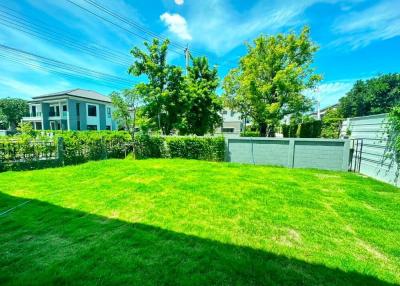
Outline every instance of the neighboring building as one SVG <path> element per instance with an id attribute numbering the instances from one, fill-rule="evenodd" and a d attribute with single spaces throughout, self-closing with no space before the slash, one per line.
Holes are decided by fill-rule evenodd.
<path id="1" fill-rule="evenodd" d="M 312 113 L 311 114 L 312 117 L 317 120 L 321 120 L 329 109 L 336 109 L 338 107 L 339 103 L 337 103 L 332 105 L 331 105 L 321 109 L 317 108 L 317 111 L 316 111 Z"/>
<path id="2" fill-rule="evenodd" d="M 223 109 L 221 116 L 222 115 L 223 122 L 222 126 L 217 128 L 215 131 L 216 134 L 229 134 L 240 135 L 240 133 L 243 129 L 244 125 L 244 121 L 245 120 L 241 119 L 241 114 L 232 110 L 227 109 Z"/>
<path id="3" fill-rule="evenodd" d="M 93 91 L 80 89 L 74 89 L 50 94 L 33 97 L 29 104 L 30 116 L 22 119 L 23 122 L 31 122 L 35 130 L 117 130 L 117 123 L 112 119 L 112 106 L 110 98 Z"/>

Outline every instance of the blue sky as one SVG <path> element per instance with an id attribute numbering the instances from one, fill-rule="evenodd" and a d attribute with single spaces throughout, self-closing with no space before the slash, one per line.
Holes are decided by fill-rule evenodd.
<path id="1" fill-rule="evenodd" d="M 170 63 L 184 66 L 183 46 L 189 45 L 195 55 L 207 55 L 212 64 L 218 64 L 221 79 L 236 63 L 238 58 L 246 52 L 244 44 L 261 34 L 271 34 L 293 30 L 299 31 L 303 25 L 310 25 L 312 38 L 320 47 L 315 59 L 315 67 L 325 78 L 315 92 L 307 91 L 308 96 L 320 97 L 322 106 L 333 104 L 350 89 L 356 79 L 366 79 L 383 73 L 400 72 L 400 0 L 371 1 L 355 0 L 256 0 L 252 1 L 234 0 L 97 0 L 18 0 L 12 1 L 0 1 L 0 44 L 117 77 L 129 81 L 93 79 L 65 76 L 48 70 L 45 64 L 30 56 L 23 60 L 10 56 L 7 50 L 0 50 L 0 97 L 18 97 L 26 99 L 41 94 L 75 88 L 93 89 L 104 94 L 132 85 L 143 78 L 133 78 L 126 73 L 132 59 L 128 53 L 133 46 L 142 46 L 143 38 L 150 38 L 150 34 L 169 38 L 174 45 L 169 57 Z M 112 12 L 114 17 L 90 3 L 98 4 Z M 27 28 L 43 37 L 37 37 L 23 32 Z M 108 53 L 108 58 L 99 54 L 99 50 Z M 91 11 L 105 19 L 100 18 L 85 10 Z M 45 38 L 42 33 L 53 33 Z M 116 23 L 118 27 L 106 21 Z M 81 6 L 74 5 L 71 1 Z"/>

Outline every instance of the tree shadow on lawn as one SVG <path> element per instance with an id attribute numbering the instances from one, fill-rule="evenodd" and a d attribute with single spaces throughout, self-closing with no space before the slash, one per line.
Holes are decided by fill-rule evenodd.
<path id="1" fill-rule="evenodd" d="M 173 284 L 192 284 L 297 285 L 392 285 L 376 278 L 353 272 L 346 272 L 317 265 L 251 248 L 225 244 L 219 242 L 174 232 L 143 224 L 132 224 L 118 220 L 64 208 L 33 200 L 28 204 L 0 217 L 0 284 L 17 284 L 21 285 L 34 284 L 79 284 L 83 285 L 94 284 L 135 284 Z M 0 193 L 0 211 L 18 205 L 26 200 Z"/>

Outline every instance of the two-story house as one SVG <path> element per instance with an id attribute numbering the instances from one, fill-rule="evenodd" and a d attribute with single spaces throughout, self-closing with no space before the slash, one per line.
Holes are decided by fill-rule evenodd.
<path id="1" fill-rule="evenodd" d="M 110 98 L 93 91 L 80 89 L 75 89 L 33 97 L 29 104 L 30 116 L 22 119 L 23 122 L 31 122 L 35 130 L 117 130 L 117 123 L 113 120 L 112 115 L 113 107 Z"/>

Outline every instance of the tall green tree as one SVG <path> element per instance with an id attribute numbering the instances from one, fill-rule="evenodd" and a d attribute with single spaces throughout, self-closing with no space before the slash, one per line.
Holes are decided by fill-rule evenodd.
<path id="1" fill-rule="evenodd" d="M 346 96 L 340 99 L 339 107 L 340 111 L 344 117 L 352 117 L 369 115 L 389 112 L 392 108 L 400 103 L 400 74 L 387 74 L 381 76 L 364 81 L 365 80 L 360 80 L 355 83 L 353 87 L 346 95 Z"/>
<path id="2" fill-rule="evenodd" d="M 139 108 L 143 102 L 142 92 L 143 84 L 139 84 L 131 89 L 126 89 L 121 92 L 115 92 L 111 93 L 111 99 L 114 107 L 113 116 L 124 129 L 130 132 L 132 139 L 134 139 L 137 120 L 137 112 Z"/>
<path id="3" fill-rule="evenodd" d="M 321 80 L 321 76 L 317 74 L 312 66 L 314 54 L 317 50 L 317 46 L 310 40 L 310 31 L 308 27 L 304 27 L 300 34 L 279 34 L 275 36 L 261 36 L 254 40 L 253 45 L 248 45 L 248 52 L 240 61 L 239 67 L 230 71 L 224 83 L 226 97 L 233 101 L 237 98 L 239 102 L 247 104 L 246 110 L 248 110 L 249 115 L 259 127 L 260 135 L 274 136 L 275 128 L 284 115 L 303 112 L 310 110 L 312 102 L 301 93 L 305 90 L 312 88 Z"/>
<path id="4" fill-rule="evenodd" d="M 168 40 L 161 42 L 157 39 L 153 39 L 152 43 L 145 42 L 145 51 L 135 46 L 131 52 L 135 60 L 133 64 L 129 69 L 129 73 L 135 76 L 139 76 L 143 75 L 147 76 L 148 82 L 142 86 L 141 90 L 145 103 L 145 111 L 152 122 L 165 134 L 170 134 L 173 129 L 177 127 L 181 120 L 186 102 L 184 87 L 184 81 L 181 68 L 167 63 L 167 53 L 169 42 Z"/>
<path id="5" fill-rule="evenodd" d="M 337 108 L 331 108 L 326 111 L 326 112 L 322 119 L 322 124 L 321 137 L 326 138 L 339 138 L 341 125 L 343 121 L 343 118 L 340 112 Z"/>
<path id="6" fill-rule="evenodd" d="M 217 95 L 216 90 L 219 84 L 219 79 L 217 73 L 217 69 L 209 66 L 208 60 L 204 57 L 193 58 L 193 63 L 191 67 L 188 68 L 188 73 L 186 79 L 186 87 L 187 107 L 185 111 L 184 119 L 179 129 L 181 134 L 193 134 L 201 136 L 207 133 L 213 133 L 216 127 L 221 124 L 222 120 L 220 113 L 222 110 L 222 100 Z"/>
<path id="7" fill-rule="evenodd" d="M 29 112 L 28 102 L 22 99 L 14 98 L 4 98 L 0 100 L 0 120 L 4 122 L 4 123 L 10 130 L 15 130 L 18 124 L 21 120 L 23 116 L 28 116 Z"/>

